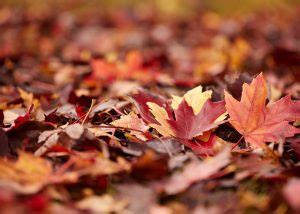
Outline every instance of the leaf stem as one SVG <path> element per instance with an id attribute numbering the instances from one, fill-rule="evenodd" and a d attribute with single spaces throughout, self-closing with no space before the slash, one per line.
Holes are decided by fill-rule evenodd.
<path id="1" fill-rule="evenodd" d="M 83 125 L 91 111 L 93 107 L 96 102 L 96 100 L 94 99 L 92 99 L 91 105 L 83 120 L 81 124 L 82 125 Z"/>

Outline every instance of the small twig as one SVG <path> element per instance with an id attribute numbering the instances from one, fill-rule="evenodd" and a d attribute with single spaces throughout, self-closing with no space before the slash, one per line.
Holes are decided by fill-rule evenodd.
<path id="1" fill-rule="evenodd" d="M 114 110 L 121 115 L 125 115 L 125 114 L 115 107 L 112 107 L 113 111 Z"/>
<path id="2" fill-rule="evenodd" d="M 59 175 L 66 171 L 67 171 L 67 169 L 75 163 L 75 160 L 71 157 L 69 160 L 62 165 L 61 166 L 55 173 L 55 175 Z"/>
<path id="3" fill-rule="evenodd" d="M 92 99 L 91 105 L 83 120 L 81 124 L 82 125 L 83 125 L 91 111 L 93 107 L 96 102 L 96 100 L 94 99 Z"/>

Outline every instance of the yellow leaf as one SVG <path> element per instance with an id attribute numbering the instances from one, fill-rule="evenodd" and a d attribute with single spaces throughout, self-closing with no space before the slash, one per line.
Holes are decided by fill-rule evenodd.
<path id="1" fill-rule="evenodd" d="M 209 90 L 204 92 L 202 90 L 202 86 L 198 86 L 191 90 L 186 93 L 183 97 L 173 96 L 172 95 L 172 99 L 173 97 L 171 105 L 173 109 L 177 109 L 183 98 L 187 101 L 188 105 L 192 107 L 194 114 L 197 115 L 201 110 L 204 104 L 207 100 L 211 98 L 212 92 L 213 91 Z"/>
<path id="2" fill-rule="evenodd" d="M 214 122 L 215 123 L 222 122 L 220 121 L 226 120 L 224 119 L 228 116 L 228 112 L 226 112 L 224 113 L 217 118 Z"/>
<path id="3" fill-rule="evenodd" d="M 18 160 L 16 162 L 8 160 L 4 158 L 0 159 L 0 185 L 10 188 L 17 192 L 25 194 L 31 194 L 36 192 L 40 190 L 48 181 L 48 179 L 52 172 L 52 168 L 50 163 L 45 160 L 41 158 L 25 152 L 20 152 Z"/>
<path id="4" fill-rule="evenodd" d="M 168 120 L 170 119 L 167 112 L 166 111 L 163 107 L 161 107 L 155 103 L 149 102 L 147 104 L 150 109 L 150 111 L 155 118 L 155 120 L 161 125 L 155 124 L 148 124 L 155 129 L 162 135 L 166 137 L 175 136 L 174 132 L 172 130 L 169 125 L 167 121 Z"/>
<path id="5" fill-rule="evenodd" d="M 20 96 L 24 102 L 24 104 L 28 107 L 29 107 L 33 104 L 35 109 L 37 109 L 38 106 L 39 108 L 39 104 L 40 104 L 38 99 L 34 99 L 34 97 L 33 93 L 27 92 L 24 90 L 20 88 L 18 88 L 18 93 L 19 91 Z"/>

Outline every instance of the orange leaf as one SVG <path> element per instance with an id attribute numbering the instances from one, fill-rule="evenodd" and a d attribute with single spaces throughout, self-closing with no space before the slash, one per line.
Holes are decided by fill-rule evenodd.
<path id="1" fill-rule="evenodd" d="M 265 142 L 274 142 L 282 140 L 287 137 L 291 137 L 295 134 L 300 132 L 298 129 L 289 124 L 289 122 L 297 120 L 300 118 L 300 101 L 292 101 L 289 96 L 287 96 L 274 103 L 269 103 L 266 107 L 267 87 L 262 72 L 254 79 L 250 85 L 246 83 L 243 86 L 242 96 L 241 101 L 238 101 L 229 94 L 230 93 L 225 92 L 225 96 L 226 108 L 230 116 L 229 122 L 234 126 L 236 130 L 244 136 L 246 141 L 255 147 L 259 146 Z"/>

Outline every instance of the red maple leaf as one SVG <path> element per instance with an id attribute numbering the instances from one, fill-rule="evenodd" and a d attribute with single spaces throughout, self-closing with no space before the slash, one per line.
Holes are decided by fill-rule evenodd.
<path id="1" fill-rule="evenodd" d="M 203 134 L 203 132 L 210 130 L 216 127 L 225 121 L 215 122 L 217 118 L 225 112 L 225 101 L 216 102 L 212 102 L 209 100 L 206 101 L 201 110 L 196 116 L 194 113 L 192 107 L 191 108 L 183 98 L 183 100 L 177 109 L 174 110 L 175 115 L 175 119 L 172 119 L 168 121 L 176 136 L 177 137 L 183 139 L 192 139 L 192 138 Z"/>
<path id="2" fill-rule="evenodd" d="M 170 117 L 171 115 L 172 117 L 172 110 L 166 99 L 162 97 L 149 92 L 145 90 L 140 89 L 139 91 L 131 96 L 132 97 L 137 108 L 143 120 L 148 123 L 156 123 L 157 125 L 157 121 L 154 118 L 150 111 L 149 106 L 146 104 L 149 102 L 156 103 L 158 106 L 165 107 Z"/>
<path id="3" fill-rule="evenodd" d="M 218 120 L 226 111 L 224 101 L 217 102 L 213 102 L 210 100 L 206 100 L 199 112 L 195 114 L 193 109 L 184 98 L 183 98 L 177 108 L 173 109 L 164 98 L 158 97 L 145 91 L 138 91 L 140 92 L 132 96 L 140 114 L 143 119 L 165 137 L 177 137 L 181 143 L 190 148 L 198 154 L 201 155 L 208 155 L 212 154 L 213 142 L 214 137 L 209 138 L 208 141 L 196 140 L 195 137 L 203 135 L 203 133 L 212 129 L 225 122 L 223 120 Z M 153 103 L 150 109 L 149 103 Z"/>

